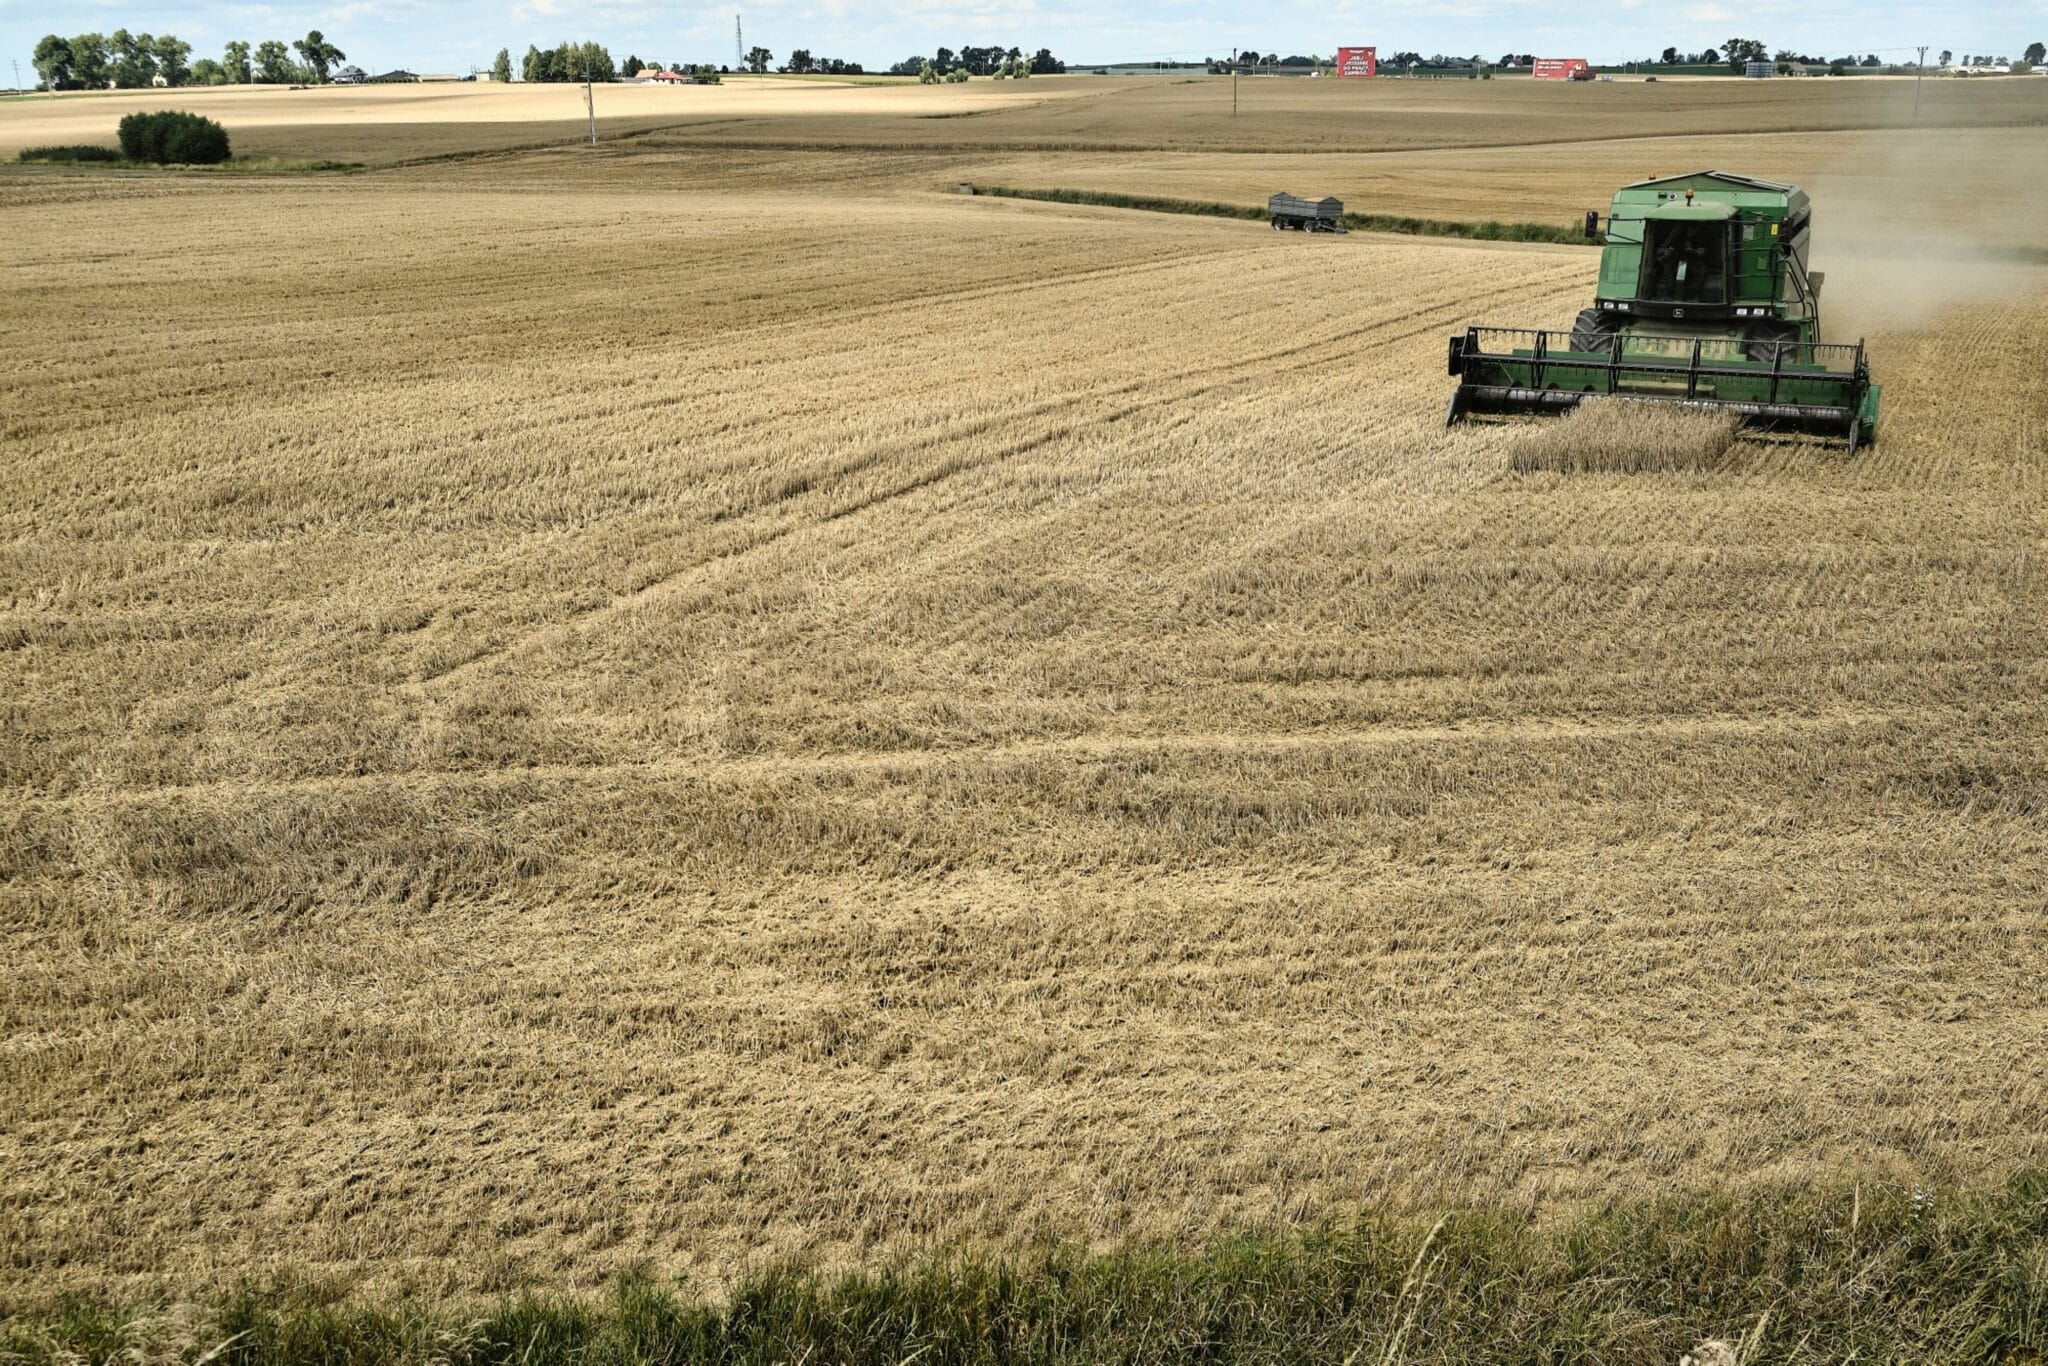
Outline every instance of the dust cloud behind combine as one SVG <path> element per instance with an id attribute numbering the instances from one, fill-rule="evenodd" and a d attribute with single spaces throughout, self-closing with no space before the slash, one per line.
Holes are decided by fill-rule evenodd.
<path id="1" fill-rule="evenodd" d="M 1561 326 L 1592 294 L 1586 248 L 1276 234 L 1252 224 L 940 194 L 956 180 L 1103 175 L 1102 144 L 1153 145 L 1132 172 L 1275 190 L 1246 157 L 1284 157 L 1292 190 L 1380 155 L 1308 130 L 1388 126 L 1386 192 L 1431 207 L 1411 141 L 1448 125 L 1481 188 L 1440 175 L 1439 217 L 1513 197 L 1568 207 L 1668 121 L 1659 161 L 1772 172 L 1897 135 L 1871 89 L 1719 86 L 1322 90 L 1238 125 L 1191 121 L 1210 89 L 1116 83 L 958 119 L 939 103 L 644 129 L 600 149 L 504 150 L 553 127 L 491 124 L 475 157 L 329 180 L 0 171 L 8 285 L 0 300 L 0 951 L 0 1262 L 23 1294 L 184 1292 L 253 1275 L 462 1293 L 598 1282 L 623 1265 L 718 1278 L 783 1256 L 844 1262 L 943 1247 L 1163 1238 L 1467 1198 L 1544 1211 L 1620 1192 L 1823 1172 L 1972 1182 L 2044 1153 L 2044 534 L 2048 271 L 2015 262 L 1968 308 L 1869 314 L 1885 434 L 1863 453 L 1599 424 L 1443 430 L 1445 334 L 1474 320 Z M 1990 84 L 1937 97 L 1950 159 L 1973 164 L 2011 143 L 2019 94 Z M 383 134 L 305 115 L 263 151 L 346 155 Z M 1854 211 L 1816 192 L 1823 254 Z M 2038 221 L 2005 224 L 1996 245 L 2048 249 Z M 1578 141 L 1515 148 L 1518 127 Z"/>
<path id="2" fill-rule="evenodd" d="M 2048 224 L 2048 130 L 2037 127 L 2026 135 L 2001 141 L 1994 159 L 1973 155 L 1965 140 L 1940 130 L 1915 130 L 1871 139 L 1810 178 L 1817 228 L 1811 264 L 1827 273 L 1822 316 L 1831 333 L 1846 340 L 1881 330 L 1913 328 L 2011 295 L 2016 266 L 2048 264 L 2048 249 L 2014 237 L 2014 226 Z M 1887 88 L 1900 120 L 1912 119 L 1913 82 L 1896 81 Z"/>

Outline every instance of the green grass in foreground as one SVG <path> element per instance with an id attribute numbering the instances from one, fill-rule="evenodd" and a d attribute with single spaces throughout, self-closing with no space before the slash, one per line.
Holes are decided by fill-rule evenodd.
<path id="1" fill-rule="evenodd" d="M 1495 241 L 1540 242 L 1574 245 L 1599 245 L 1602 239 L 1584 237 L 1581 226 L 1489 221 L 1469 222 L 1346 212 L 1341 219 L 1347 227 L 1363 231 Z M 1269 215 L 1263 207 L 1072 189 L 1022 189 L 999 186 L 976 186 L 976 193 L 991 196 L 1113 207 L 1149 211 L 1265 221 Z"/>
<path id="2" fill-rule="evenodd" d="M 350 173 L 364 169 L 361 163 L 326 160 L 312 160 L 272 157 L 237 158 L 218 164 L 199 166 L 161 166 L 154 163 L 131 161 L 116 149 L 95 145 L 67 145 L 24 148 L 16 159 L 22 163 L 93 165 L 136 170 L 202 172 L 214 174 L 253 174 Z"/>
<path id="3" fill-rule="evenodd" d="M 194 1314 L 118 1308 L 77 1300 L 0 1310 L 0 1359 L 29 1362 L 403 1363 L 819 1363 L 1187 1361 L 1672 1362 L 1710 1336 L 1740 1347 L 1744 1363 L 1873 1361 L 2038 1362 L 2048 1342 L 2048 1170 L 2034 1169 L 1988 1191 L 1922 1191 L 1877 1184 L 1676 1197 L 1621 1204 L 1544 1225 L 1501 1212 L 1455 1212 L 1433 1226 L 1370 1217 L 1302 1232 L 1243 1237 L 1196 1248 L 1092 1254 L 1061 1250 L 1023 1261 L 954 1261 L 838 1275 L 761 1272 L 718 1301 L 628 1274 L 603 1298 L 526 1294 L 468 1307 L 401 1300 L 365 1305 L 334 1289 L 236 1290 Z"/>

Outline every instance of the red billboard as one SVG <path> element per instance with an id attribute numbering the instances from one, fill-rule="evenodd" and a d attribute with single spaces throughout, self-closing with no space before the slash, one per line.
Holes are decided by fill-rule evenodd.
<path id="1" fill-rule="evenodd" d="M 1374 78 L 1376 71 L 1376 47 L 1340 47 L 1337 51 L 1335 74 L 1340 77 Z"/>
<path id="2" fill-rule="evenodd" d="M 1534 78 L 1565 80 L 1586 78 L 1576 73 L 1592 74 L 1587 59 L 1573 58 L 1538 58 L 1533 65 L 1532 74 Z"/>

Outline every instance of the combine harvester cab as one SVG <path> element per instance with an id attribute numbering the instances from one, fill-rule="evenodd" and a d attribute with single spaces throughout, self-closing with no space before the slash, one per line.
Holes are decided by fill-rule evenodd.
<path id="1" fill-rule="evenodd" d="M 1449 373 L 1461 379 L 1447 411 L 1447 426 L 1471 414 L 1565 413 L 1590 396 L 1734 412 L 1748 425 L 1845 439 L 1851 453 L 1876 436 L 1880 388 L 1871 382 L 1863 345 L 1821 343 L 1819 304 L 1822 276 L 1807 269 L 1811 214 L 1807 194 L 1797 188 L 1714 170 L 1635 183 L 1617 192 L 1612 203 L 1595 304 L 1582 312 L 1569 332 L 1472 326 L 1449 340 Z"/>

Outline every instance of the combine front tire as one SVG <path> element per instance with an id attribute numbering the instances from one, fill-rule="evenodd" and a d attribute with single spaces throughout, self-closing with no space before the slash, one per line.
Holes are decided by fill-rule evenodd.
<path id="1" fill-rule="evenodd" d="M 1570 346 L 1576 352 L 1603 353 L 1610 351 L 1610 339 L 1621 330 L 1622 321 L 1618 316 L 1595 309 L 1585 309 L 1579 313 L 1572 328 Z"/>
<path id="2" fill-rule="evenodd" d="M 1782 344 L 1799 342 L 1800 334 L 1798 325 L 1786 323 L 1774 324 L 1769 321 L 1751 325 L 1743 338 L 1743 352 L 1747 360 L 1770 365 Z M 1800 353 L 1796 350 L 1786 351 L 1786 363 L 1798 364 Z"/>

